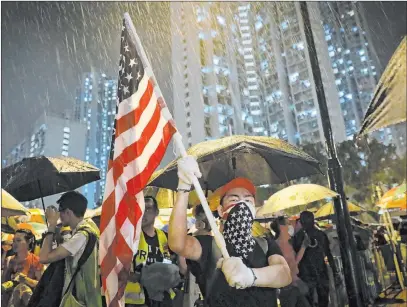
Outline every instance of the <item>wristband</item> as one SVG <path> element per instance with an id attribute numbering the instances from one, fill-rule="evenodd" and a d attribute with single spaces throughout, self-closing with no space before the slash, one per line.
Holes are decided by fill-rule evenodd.
<path id="1" fill-rule="evenodd" d="M 188 193 L 192 191 L 189 189 L 177 189 L 177 192 L 181 192 Z"/>
<path id="2" fill-rule="evenodd" d="M 44 234 L 44 238 L 45 237 L 51 234 L 54 235 L 55 235 L 55 232 L 49 231 L 48 231 Z"/>

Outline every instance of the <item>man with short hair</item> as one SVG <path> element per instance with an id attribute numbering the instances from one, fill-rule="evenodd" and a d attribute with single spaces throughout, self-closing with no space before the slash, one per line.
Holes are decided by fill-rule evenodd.
<path id="1" fill-rule="evenodd" d="M 49 226 L 40 251 L 40 262 L 44 264 L 54 263 L 60 260 L 65 259 L 66 274 L 62 294 L 63 296 L 61 306 L 66 306 L 70 293 L 75 296 L 76 300 L 85 306 L 90 307 L 102 307 L 101 299 L 100 274 L 98 264 L 98 252 L 97 243 L 100 234 L 96 225 L 90 220 L 84 220 L 84 216 L 87 208 L 87 199 L 80 193 L 76 191 L 70 191 L 63 194 L 57 202 L 59 206 L 58 212 L 53 206 L 47 208 L 46 215 Z M 63 226 L 69 226 L 72 231 L 72 237 L 53 250 L 52 245 L 59 217 Z M 87 251 L 87 258 L 76 274 L 78 263 L 86 249 Z"/>
<path id="2" fill-rule="evenodd" d="M 159 293 L 160 299 L 154 294 L 148 291 L 152 287 L 145 287 L 148 285 L 143 284 L 143 280 L 148 280 L 150 276 L 144 276 L 146 271 L 144 267 L 152 268 L 152 265 L 158 263 L 175 264 L 177 259 L 175 255 L 169 250 L 167 235 L 164 231 L 154 227 L 155 221 L 159 214 L 159 210 L 157 200 L 151 196 L 144 197 L 145 204 L 145 208 L 142 220 L 142 231 L 140 235 L 140 240 L 137 253 L 134 257 L 131 271 L 125 292 L 125 302 L 127 306 L 169 307 L 173 305 L 173 300 L 176 294 L 170 286 L 166 291 Z M 178 278 L 180 270 L 174 266 L 164 266 L 162 272 L 155 272 L 154 275 L 163 277 L 159 280 L 166 284 L 167 278 L 170 283 Z M 185 259 L 180 266 L 181 273 L 185 272 L 186 268 Z M 164 267 L 170 269 L 164 271 Z M 171 278 L 171 273 L 174 278 Z"/>
<path id="3" fill-rule="evenodd" d="M 169 227 L 169 244 L 171 249 L 178 254 L 198 263 L 206 275 L 207 283 L 206 287 L 205 304 L 212 307 L 240 307 L 277 306 L 276 288 L 283 287 L 291 283 L 290 269 L 275 244 L 271 245 L 267 240 L 259 241 L 252 236 L 252 226 L 255 215 L 255 187 L 250 181 L 244 178 L 238 178 L 233 180 L 218 191 L 221 200 L 218 210 L 219 215 L 224 222 L 223 233 L 227 249 L 230 255 L 228 259 L 221 258 L 220 251 L 212 240 L 209 245 L 199 238 L 187 235 L 187 217 L 188 197 L 194 177 L 202 177 L 197 162 L 193 157 L 189 156 L 178 160 L 178 173 L 179 181 L 177 199 L 175 206 L 172 211 Z M 219 272 L 216 267 L 221 268 Z"/>

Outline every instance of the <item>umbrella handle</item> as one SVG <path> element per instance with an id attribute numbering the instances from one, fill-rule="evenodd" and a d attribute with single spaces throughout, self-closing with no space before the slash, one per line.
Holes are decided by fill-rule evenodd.
<path id="1" fill-rule="evenodd" d="M 49 226 L 48 224 L 47 215 L 45 211 L 44 197 L 43 199 L 42 194 L 42 193 L 40 181 L 38 180 L 37 179 L 38 184 L 38 188 L 40 191 L 41 196 L 42 208 L 44 209 L 44 213 L 45 223 L 47 224 L 47 228 Z"/>
<path id="2" fill-rule="evenodd" d="M 226 248 L 226 244 L 223 236 L 220 232 L 210 208 L 204 193 L 198 179 L 194 176 L 193 180 L 193 184 L 206 216 L 211 227 L 213 232 L 215 241 L 217 245 L 222 252 L 223 258 L 227 259 L 230 258 L 229 254 Z M 187 155 L 184 145 L 182 141 L 182 137 L 180 133 L 176 132 L 173 136 L 174 142 L 179 151 L 182 157 L 186 157 Z"/>

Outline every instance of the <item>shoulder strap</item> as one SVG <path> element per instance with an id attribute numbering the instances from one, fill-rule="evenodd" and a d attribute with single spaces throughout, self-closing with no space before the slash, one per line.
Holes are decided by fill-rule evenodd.
<path id="1" fill-rule="evenodd" d="M 82 231 L 86 232 L 88 236 L 88 241 L 86 245 L 83 253 L 79 259 L 78 262 L 76 269 L 68 285 L 64 294 L 65 295 L 68 291 L 72 283 L 83 264 L 87 261 L 91 254 L 94 249 L 97 242 L 97 238 L 95 234 L 92 233 L 85 229 L 84 229 L 80 231 Z"/>
<path id="2" fill-rule="evenodd" d="M 260 237 L 254 237 L 255 240 L 262 249 L 265 255 L 267 255 L 268 249 L 268 243 L 266 238 Z"/>

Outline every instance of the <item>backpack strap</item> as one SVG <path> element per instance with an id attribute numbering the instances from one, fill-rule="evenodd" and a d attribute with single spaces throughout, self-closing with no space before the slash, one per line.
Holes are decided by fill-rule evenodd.
<path id="1" fill-rule="evenodd" d="M 83 253 L 79 259 L 78 262 L 76 269 L 68 285 L 64 294 L 65 295 L 68 291 L 72 283 L 83 264 L 85 264 L 94 249 L 97 242 L 97 236 L 94 234 L 83 228 L 82 232 L 86 232 L 88 236 L 88 241 L 86 245 Z"/>

